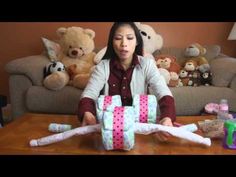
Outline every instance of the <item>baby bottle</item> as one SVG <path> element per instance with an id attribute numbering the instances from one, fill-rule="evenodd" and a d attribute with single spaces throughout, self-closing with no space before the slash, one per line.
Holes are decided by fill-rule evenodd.
<path id="1" fill-rule="evenodd" d="M 217 114 L 217 118 L 220 119 L 225 120 L 229 119 L 228 116 L 229 116 L 228 112 L 229 114 L 229 110 L 228 101 L 225 99 L 221 99 L 219 106 L 219 109 Z"/>
<path id="2" fill-rule="evenodd" d="M 219 111 L 224 113 L 228 113 L 229 111 L 228 101 L 225 99 L 221 99 L 219 106 Z"/>

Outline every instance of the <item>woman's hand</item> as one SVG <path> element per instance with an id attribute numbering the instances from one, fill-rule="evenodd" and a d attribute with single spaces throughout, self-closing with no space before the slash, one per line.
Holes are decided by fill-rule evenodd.
<path id="1" fill-rule="evenodd" d="M 82 123 L 82 126 L 91 125 L 95 125 L 96 123 L 96 117 L 90 112 L 85 112 L 84 115 Z"/>
<path id="2" fill-rule="evenodd" d="M 165 132 L 160 132 L 162 131 L 158 132 L 154 134 L 156 138 L 160 141 L 167 141 L 169 136 L 171 135 Z M 159 124 L 167 126 L 173 126 L 171 119 L 168 117 L 166 117 L 162 119 L 159 123 Z"/>

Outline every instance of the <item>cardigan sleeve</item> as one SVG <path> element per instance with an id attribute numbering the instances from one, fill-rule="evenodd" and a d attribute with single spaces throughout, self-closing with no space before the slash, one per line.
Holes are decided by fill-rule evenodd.
<path id="1" fill-rule="evenodd" d="M 156 65 L 154 60 L 149 60 L 147 63 L 146 74 L 147 82 L 151 89 L 154 94 L 158 99 L 159 100 L 164 96 L 170 95 L 168 96 L 173 96 L 169 88 L 166 83 L 165 79 L 164 78 L 160 73 Z"/>
<path id="2" fill-rule="evenodd" d="M 172 93 L 167 85 L 165 80 L 163 76 L 160 73 L 156 65 L 154 60 L 149 60 L 147 66 L 147 77 L 148 85 L 150 86 L 151 90 L 158 100 L 160 112 L 161 113 L 160 118 L 160 120 L 166 117 L 167 117 L 171 118 L 172 122 L 174 122 L 176 118 L 176 112 L 174 98 L 172 94 Z"/>
<path id="3" fill-rule="evenodd" d="M 173 123 L 176 119 L 176 115 L 175 104 L 173 97 L 169 96 L 165 96 L 161 98 L 158 102 L 160 110 L 160 117 L 159 121 L 160 120 L 166 117 L 172 118 L 171 119 Z"/>
<path id="4" fill-rule="evenodd" d="M 101 61 L 95 68 L 88 82 L 88 83 L 81 96 L 81 99 L 85 97 L 90 98 L 94 100 L 97 100 L 98 97 L 106 82 L 105 69 L 105 62 L 103 61 Z"/>
<path id="5" fill-rule="evenodd" d="M 82 123 L 83 117 L 85 112 L 89 112 L 93 114 L 95 117 L 96 115 L 96 109 L 94 100 L 93 100 L 90 98 L 85 97 L 81 99 L 78 106 L 78 114 L 77 114 L 79 121 L 81 121 Z"/>

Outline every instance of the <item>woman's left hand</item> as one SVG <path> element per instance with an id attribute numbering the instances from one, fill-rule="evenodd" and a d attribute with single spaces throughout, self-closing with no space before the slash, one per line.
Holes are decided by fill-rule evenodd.
<path id="1" fill-rule="evenodd" d="M 157 139 L 161 141 L 167 141 L 168 139 L 169 136 L 170 138 L 170 134 L 169 134 L 165 132 L 158 132 L 154 134 Z M 162 119 L 159 123 L 159 124 L 167 126 L 173 126 L 171 119 L 168 117 L 166 117 Z"/>

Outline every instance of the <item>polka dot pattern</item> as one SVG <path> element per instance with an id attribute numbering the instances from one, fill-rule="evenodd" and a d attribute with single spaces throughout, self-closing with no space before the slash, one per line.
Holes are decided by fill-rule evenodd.
<path id="1" fill-rule="evenodd" d="M 106 110 L 108 106 L 112 104 L 112 96 L 105 96 L 103 106 L 103 111 L 105 111 Z"/>
<path id="2" fill-rule="evenodd" d="M 123 140 L 124 118 L 124 107 L 115 107 L 113 117 L 114 115 L 113 120 L 113 149 L 123 149 L 124 144 Z"/>
<path id="3" fill-rule="evenodd" d="M 140 111 L 139 122 L 143 123 L 147 123 L 148 121 L 148 96 L 146 95 L 140 95 L 140 107 L 139 105 Z"/>

